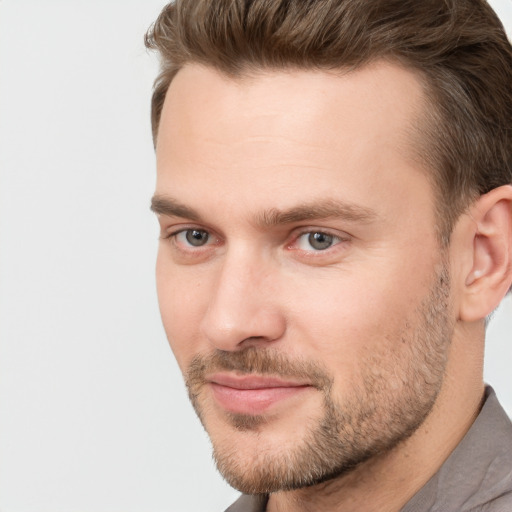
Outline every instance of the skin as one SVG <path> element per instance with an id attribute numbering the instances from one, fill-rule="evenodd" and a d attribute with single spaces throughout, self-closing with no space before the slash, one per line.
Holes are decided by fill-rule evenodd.
<path id="1" fill-rule="evenodd" d="M 220 468 L 240 489 L 271 461 L 290 463 L 290 457 L 325 417 L 327 393 L 339 412 L 377 407 L 366 436 L 377 443 L 395 420 L 407 397 L 422 404 L 413 429 L 393 444 L 381 445 L 367 460 L 329 480 L 299 489 L 273 489 L 267 510 L 399 510 L 438 468 L 461 439 L 478 413 L 483 393 L 482 373 L 484 318 L 510 285 L 510 265 L 493 262 L 499 249 L 485 226 L 510 227 L 511 190 L 505 187 L 477 203 L 455 226 L 450 247 L 442 251 L 436 234 L 435 199 L 426 171 L 418 166 L 408 136 L 424 105 L 421 83 L 411 71 L 383 61 L 348 74 L 316 71 L 265 72 L 235 81 L 200 65 L 186 65 L 171 83 L 163 109 L 157 144 L 157 181 L 154 204 L 162 230 L 156 269 L 161 316 L 172 349 L 190 386 L 193 403 L 212 440 Z M 300 387 L 279 400 L 260 391 L 257 400 L 232 397 L 210 380 L 214 374 L 237 379 L 244 375 L 264 376 L 269 362 L 272 375 Z M 205 369 L 194 382 L 190 367 L 224 353 L 230 365 Z M 332 244 L 320 251 L 311 245 L 311 232 L 332 235 Z M 243 354 L 253 352 L 268 360 L 249 368 Z M 440 327 L 424 336 L 426 310 Z M 414 377 L 426 365 L 425 375 L 434 382 L 430 388 Z M 500 272 L 502 279 L 490 292 L 490 277 Z M 193 245 L 192 229 L 201 240 L 208 233 L 205 245 Z M 439 282 L 443 271 L 448 277 L 441 288 Z M 424 361 L 434 351 L 433 364 Z M 371 390 L 361 391 L 370 379 Z"/>

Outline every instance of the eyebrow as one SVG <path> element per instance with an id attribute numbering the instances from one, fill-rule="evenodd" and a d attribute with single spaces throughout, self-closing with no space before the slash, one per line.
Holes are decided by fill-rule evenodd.
<path id="1" fill-rule="evenodd" d="M 302 221 L 336 218 L 354 222 L 365 223 L 369 223 L 377 217 L 376 212 L 368 208 L 353 204 L 331 199 L 320 202 L 305 203 L 286 210 L 281 210 L 273 208 L 260 214 L 257 219 L 257 224 L 263 227 L 270 227 L 283 224 L 289 224 Z"/>
<path id="2" fill-rule="evenodd" d="M 320 202 L 304 203 L 286 210 L 281 210 L 274 208 L 263 211 L 256 216 L 255 224 L 261 228 L 267 228 L 311 220 L 329 219 L 334 218 L 366 224 L 376 219 L 377 215 L 374 210 L 354 204 L 332 199 L 327 199 Z M 195 210 L 170 197 L 156 194 L 151 201 L 151 210 L 158 215 L 186 218 L 196 222 L 205 222 L 204 218 Z"/>
<path id="3" fill-rule="evenodd" d="M 152 197 L 150 209 L 157 215 L 163 215 L 173 217 L 179 217 L 186 218 L 193 221 L 199 222 L 203 221 L 200 215 L 193 209 L 172 198 L 157 194 Z"/>

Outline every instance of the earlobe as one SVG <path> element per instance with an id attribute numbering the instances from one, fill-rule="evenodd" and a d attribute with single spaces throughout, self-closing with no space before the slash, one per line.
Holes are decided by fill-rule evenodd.
<path id="1" fill-rule="evenodd" d="M 484 319 L 488 315 L 497 307 L 509 289 L 512 283 L 512 186 L 507 185 L 495 189 L 479 198 L 472 206 L 469 213 L 473 228 L 469 233 L 471 237 L 471 267 L 465 276 L 464 290 L 460 305 L 460 320 L 472 322 Z"/>

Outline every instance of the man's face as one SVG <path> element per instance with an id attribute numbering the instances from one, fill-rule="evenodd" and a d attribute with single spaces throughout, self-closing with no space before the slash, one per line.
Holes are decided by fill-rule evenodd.
<path id="1" fill-rule="evenodd" d="M 191 65 L 180 71 L 170 86 L 162 114 L 157 147 L 158 178 L 153 208 L 160 214 L 161 236 L 157 265 L 157 282 L 161 312 L 167 336 L 186 380 L 193 405 L 211 437 L 218 467 L 232 485 L 246 492 L 268 492 L 314 484 L 343 473 L 367 459 L 385 452 L 415 431 L 431 410 L 441 387 L 453 325 L 450 316 L 449 271 L 436 237 L 433 193 L 426 176 L 414 159 L 409 138 L 423 106 L 422 86 L 412 73 L 382 62 L 351 73 L 335 75 L 323 72 L 270 72 L 235 81 L 204 67 Z"/>

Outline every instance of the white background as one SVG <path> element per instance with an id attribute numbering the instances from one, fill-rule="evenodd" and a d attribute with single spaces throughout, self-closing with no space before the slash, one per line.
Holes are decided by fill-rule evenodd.
<path id="1" fill-rule="evenodd" d="M 148 207 L 154 183 L 154 156 L 150 137 L 149 108 L 152 81 L 156 73 L 156 59 L 143 49 L 143 34 L 165 3 L 157 0 L 0 0 L 0 509 L 4 512 L 214 512 L 223 510 L 237 495 L 216 473 L 211 462 L 209 444 L 187 400 L 179 372 L 168 347 L 158 314 L 153 273 L 158 230 Z M 512 415 L 512 300 L 508 297 L 489 328 L 486 379 L 494 385 L 505 407 Z M 512 33 L 512 0 L 494 0 L 493 4 Z"/>

